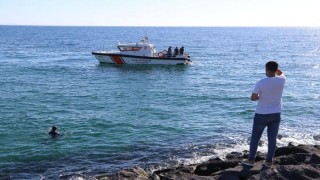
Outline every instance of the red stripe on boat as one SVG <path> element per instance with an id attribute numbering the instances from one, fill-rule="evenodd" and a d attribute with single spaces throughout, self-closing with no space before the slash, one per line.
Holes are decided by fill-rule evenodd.
<path id="1" fill-rule="evenodd" d="M 116 64 L 125 64 L 125 60 L 124 62 L 123 59 L 119 56 L 114 55 L 110 57 L 112 58 L 112 59 L 115 63 Z"/>

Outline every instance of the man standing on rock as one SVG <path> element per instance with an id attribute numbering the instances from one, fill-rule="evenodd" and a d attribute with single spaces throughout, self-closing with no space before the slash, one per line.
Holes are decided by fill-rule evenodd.
<path id="1" fill-rule="evenodd" d="M 266 159 L 266 166 L 272 166 L 272 160 L 274 156 L 276 148 L 276 140 L 278 132 L 280 122 L 281 118 L 282 104 L 282 97 L 284 86 L 286 79 L 284 74 L 278 67 L 278 63 L 274 61 L 270 61 L 265 65 L 266 75 L 267 77 L 257 82 L 253 90 L 251 97 L 251 101 L 258 101 L 255 113 L 250 145 L 249 160 L 241 162 L 244 165 L 253 166 L 258 146 L 259 141 L 264 130 L 267 126 L 268 144 L 268 151 Z"/>

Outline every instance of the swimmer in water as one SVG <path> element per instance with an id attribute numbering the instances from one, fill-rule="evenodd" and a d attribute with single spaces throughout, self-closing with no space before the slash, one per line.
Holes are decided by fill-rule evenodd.
<path id="1" fill-rule="evenodd" d="M 52 127 L 49 133 L 48 134 L 53 138 L 57 137 L 58 135 L 59 137 L 59 133 L 57 131 L 58 128 L 56 126 L 52 126 Z"/>

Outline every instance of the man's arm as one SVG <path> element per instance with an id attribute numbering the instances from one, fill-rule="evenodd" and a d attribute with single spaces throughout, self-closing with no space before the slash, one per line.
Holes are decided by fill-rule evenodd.
<path id="1" fill-rule="evenodd" d="M 255 93 L 252 93 L 251 98 L 252 101 L 255 101 L 259 99 L 259 95 Z"/>

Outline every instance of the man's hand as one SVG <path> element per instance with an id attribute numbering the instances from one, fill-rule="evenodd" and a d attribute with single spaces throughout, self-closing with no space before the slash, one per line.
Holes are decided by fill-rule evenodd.
<path id="1" fill-rule="evenodd" d="M 255 93 L 252 93 L 251 98 L 252 101 L 255 101 L 259 99 L 259 95 Z"/>
<path id="2" fill-rule="evenodd" d="M 281 76 L 284 75 L 282 71 L 278 68 L 275 73 L 277 76 Z"/>

